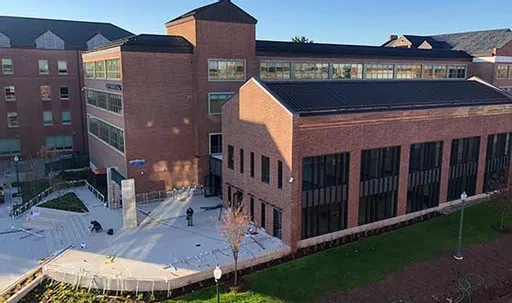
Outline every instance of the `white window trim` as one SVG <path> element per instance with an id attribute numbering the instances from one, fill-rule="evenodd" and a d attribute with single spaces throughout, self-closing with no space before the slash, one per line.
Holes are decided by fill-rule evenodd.
<path id="1" fill-rule="evenodd" d="M 93 108 L 104 112 L 109 114 L 116 115 L 121 117 L 123 116 L 124 108 L 124 101 L 123 94 L 121 93 L 113 93 L 110 91 L 97 89 L 85 88 L 84 87 L 85 91 L 89 90 L 94 91 L 107 93 L 111 94 L 118 95 L 121 97 L 122 107 L 123 105 L 121 112 L 119 113 L 114 112 L 107 109 L 102 108 L 98 106 L 97 106 L 87 103 L 87 96 L 85 96 L 85 102 L 87 106 L 91 106 Z"/>
<path id="2" fill-rule="evenodd" d="M 209 139 L 208 143 L 209 147 L 209 155 L 221 155 L 222 153 L 222 145 L 221 148 L 221 153 L 217 153 L 213 154 L 212 151 L 211 140 L 212 136 L 214 136 L 221 135 L 221 137 L 223 133 L 222 132 L 218 132 L 216 133 L 209 133 Z"/>
<path id="3" fill-rule="evenodd" d="M 228 58 L 209 58 L 207 61 L 207 68 L 208 82 L 246 82 L 247 76 L 247 61 L 246 59 Z M 243 61 L 244 63 L 244 75 L 243 80 L 236 80 L 218 79 L 212 79 L 210 78 L 209 69 L 210 61 Z"/>
<path id="4" fill-rule="evenodd" d="M 7 124 L 8 128 L 19 128 L 19 116 L 17 112 L 7 112 L 6 117 L 7 115 Z M 17 121 L 17 125 L 10 125 L 9 120 L 9 114 L 16 114 Z"/>
<path id="5" fill-rule="evenodd" d="M 6 89 L 9 87 L 14 87 L 15 89 L 15 86 L 13 85 L 8 85 L 4 86 L 4 97 L 6 102 L 15 102 L 16 100 L 16 88 L 15 90 L 15 95 L 13 99 L 8 99 L 6 93 Z"/>
<path id="6" fill-rule="evenodd" d="M 95 79 L 95 61 L 88 61 L 83 63 L 84 67 L 83 66 L 84 72 L 84 78 L 87 79 Z M 87 64 L 90 63 L 92 63 L 93 67 L 93 75 L 94 76 L 90 77 L 87 75 L 86 64 Z"/>
<path id="7" fill-rule="evenodd" d="M 290 81 L 294 80 L 293 75 L 293 70 L 292 72 L 293 67 L 293 63 L 292 61 L 278 60 L 260 60 L 258 70 L 258 76 L 265 81 Z M 262 78 L 261 73 L 261 66 L 263 63 L 267 63 L 269 64 L 276 63 L 289 64 L 290 66 L 290 78 L 286 79 L 287 78 L 275 79 L 266 79 Z"/>
<path id="8" fill-rule="evenodd" d="M 126 147 L 126 133 L 125 129 L 114 125 L 96 116 L 89 114 L 87 114 L 87 122 L 86 120 L 87 126 L 87 133 L 104 144 L 108 147 L 125 157 Z M 102 139 L 95 135 L 90 132 L 89 125 L 89 117 L 92 117 L 103 122 L 123 131 L 123 144 L 125 152 L 122 152 L 109 144 Z"/>
<path id="9" fill-rule="evenodd" d="M 498 64 L 496 67 L 495 75 L 497 80 L 506 80 L 511 78 L 508 78 L 509 71 L 512 67 L 512 65 L 504 64 Z M 504 78 L 500 77 L 498 77 L 498 70 L 499 66 L 505 66 L 506 68 L 506 74 Z"/>
<path id="10" fill-rule="evenodd" d="M 13 60 L 9 58 L 5 58 L 1 60 L 2 68 L 2 74 L 7 75 L 13 75 L 14 73 L 14 67 Z M 10 60 L 11 62 L 12 72 L 5 72 L 4 68 L 3 67 L 4 63 L 3 65 L 3 60 Z"/>
<path id="11" fill-rule="evenodd" d="M 72 140 L 73 147 L 70 149 L 58 149 L 54 147 L 55 148 L 51 149 L 52 151 L 59 152 L 73 151 L 75 146 L 74 145 L 74 137 L 71 133 L 71 135 L 55 135 L 45 136 L 45 148 L 46 146 L 46 138 L 49 137 L 66 137 L 70 136 Z"/>
<path id="12" fill-rule="evenodd" d="M 64 125 L 69 126 L 67 125 L 72 125 L 71 111 L 70 110 L 66 110 L 64 111 L 62 111 L 61 114 L 61 119 L 62 125 Z M 70 121 L 68 122 L 64 122 L 62 118 L 62 113 L 67 111 L 68 113 L 69 111 Z"/>
<path id="13" fill-rule="evenodd" d="M 60 86 L 59 89 L 59 96 L 60 100 L 70 100 L 70 87 L 68 86 Z M 61 90 L 62 87 L 67 87 L 68 89 L 68 97 L 62 97 Z"/>
<path id="14" fill-rule="evenodd" d="M 41 85 L 40 88 L 40 97 L 42 101 L 51 101 L 51 87 L 48 85 Z M 48 90 L 49 94 L 49 98 L 43 98 L 41 91 L 41 87 L 46 87 L 50 88 Z"/>
<path id="15" fill-rule="evenodd" d="M 221 113 L 213 113 L 211 112 L 210 103 L 210 99 L 211 95 L 225 94 L 229 94 L 233 95 L 229 98 L 232 98 L 235 94 L 235 92 L 209 92 L 208 95 L 208 115 L 215 116 L 220 116 L 223 114 Z"/>
<path id="16" fill-rule="evenodd" d="M 50 74 L 50 70 L 49 61 L 50 60 L 40 59 L 38 61 L 38 71 L 40 75 L 48 75 Z M 48 70 L 47 72 L 41 72 L 40 65 L 40 61 L 45 61 L 47 62 Z"/>
<path id="17" fill-rule="evenodd" d="M 68 75 L 68 69 L 67 60 L 58 60 L 57 63 L 57 69 L 58 75 Z M 59 62 L 65 62 L 66 66 L 66 71 L 65 73 L 61 73 L 59 67 Z"/>
<path id="18" fill-rule="evenodd" d="M 122 78 L 121 63 L 121 59 L 119 58 L 113 58 L 109 59 L 105 59 L 105 73 L 106 79 L 111 80 L 121 80 Z M 109 60 L 118 60 L 119 70 L 119 78 L 112 78 L 108 77 L 108 72 L 107 61 Z"/>
<path id="19" fill-rule="evenodd" d="M 53 126 L 54 124 L 53 112 L 51 111 L 43 111 L 43 125 L 46 126 Z M 44 113 L 46 112 L 50 112 L 51 114 L 51 119 L 52 117 L 51 123 L 45 121 L 44 117 Z"/>

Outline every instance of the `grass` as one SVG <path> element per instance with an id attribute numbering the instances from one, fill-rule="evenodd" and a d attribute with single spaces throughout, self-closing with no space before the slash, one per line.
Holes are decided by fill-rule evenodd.
<path id="1" fill-rule="evenodd" d="M 35 181 L 20 182 L 22 197 L 23 202 L 24 202 L 28 201 L 36 196 L 45 190 L 50 187 L 49 182 L 46 180 L 33 180 Z M 13 181 L 12 186 L 12 187 L 16 187 L 18 183 Z"/>
<path id="2" fill-rule="evenodd" d="M 76 195 L 75 193 L 67 193 L 62 196 L 48 201 L 41 204 L 38 206 L 41 207 L 55 209 L 82 213 L 88 211 L 87 207 L 83 203 Z"/>

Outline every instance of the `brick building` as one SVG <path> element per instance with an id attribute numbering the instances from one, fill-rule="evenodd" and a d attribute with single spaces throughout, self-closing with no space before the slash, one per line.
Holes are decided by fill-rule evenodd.
<path id="1" fill-rule="evenodd" d="M 87 22 L 0 16 L 0 57 L 2 68 L 0 75 L 0 86 L 3 93 L 0 106 L 0 161 L 9 160 L 15 153 L 24 156 L 35 156 L 41 145 L 63 152 L 85 152 L 87 148 L 87 139 L 85 135 L 85 104 L 82 97 L 83 77 L 81 52 L 132 34 L 111 24 Z"/>
<path id="2" fill-rule="evenodd" d="M 265 81 L 253 78 L 243 85 L 237 94 L 224 105 L 222 123 L 224 159 L 223 167 L 224 199 L 227 203 L 236 203 L 240 197 L 254 222 L 295 249 L 335 238 L 345 230 L 433 208 L 445 202 L 458 199 L 464 190 L 471 196 L 488 190 L 492 180 L 498 177 L 512 179 L 511 161 L 512 111 L 512 97 L 498 88 L 476 78 L 465 80 L 407 80 L 303 81 Z"/>

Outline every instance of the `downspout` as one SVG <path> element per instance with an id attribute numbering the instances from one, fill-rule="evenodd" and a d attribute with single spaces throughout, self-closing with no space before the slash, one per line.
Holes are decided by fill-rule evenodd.
<path id="1" fill-rule="evenodd" d="M 83 71 L 82 66 L 80 52 L 79 50 L 76 51 L 77 57 L 77 64 L 78 78 L 77 76 L 78 82 L 79 93 L 80 109 L 80 115 L 82 130 L 82 142 L 83 150 L 84 152 L 88 152 L 88 150 L 86 142 L 87 130 L 86 126 L 84 124 L 84 116 L 85 116 L 83 103 L 84 103 L 82 87 L 82 75 Z"/>

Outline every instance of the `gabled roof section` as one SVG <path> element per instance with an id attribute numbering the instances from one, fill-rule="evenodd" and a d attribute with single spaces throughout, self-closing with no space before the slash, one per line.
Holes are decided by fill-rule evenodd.
<path id="1" fill-rule="evenodd" d="M 471 61 L 471 56 L 465 52 L 461 51 L 443 50 L 430 50 L 407 48 L 393 48 L 377 46 L 348 45 L 338 44 L 306 43 L 299 43 L 274 41 L 256 40 L 256 51 L 258 55 L 279 56 L 312 56 L 316 55 L 324 57 L 342 57 L 346 56 L 355 57 L 373 57 L 406 58 L 410 58 L 447 59 L 457 59 Z"/>
<path id="2" fill-rule="evenodd" d="M 425 109 L 430 108 L 502 104 L 512 104 L 512 96 L 507 95 L 499 89 L 480 80 L 421 80 L 409 81 L 405 80 L 381 81 L 325 81 L 265 82 L 258 79 L 262 86 L 293 113 L 297 113 L 302 116 L 340 114 L 347 113 L 398 110 Z"/>
<path id="3" fill-rule="evenodd" d="M 95 49 L 90 52 L 107 49 L 115 47 L 120 47 L 122 51 L 149 52 L 178 53 L 193 53 L 194 49 L 192 44 L 182 36 L 159 35 L 149 34 L 140 34 L 117 40 Z"/>
<path id="4" fill-rule="evenodd" d="M 87 41 L 98 33 L 100 33 L 109 40 L 114 40 L 133 35 L 133 34 L 110 23 L 89 22 L 47 19 L 5 16 L 0 16 L 0 31 L 10 38 L 11 47 L 30 48 L 36 48 L 35 40 L 46 32 L 50 31 L 59 37 L 64 41 L 66 49 L 70 49 L 87 50 Z"/>
<path id="5" fill-rule="evenodd" d="M 192 17 L 197 20 L 213 21 L 222 22 L 234 23 L 251 24 L 256 24 L 257 20 L 239 7 L 233 3 L 229 0 L 221 0 L 216 2 L 190 11 L 174 19 L 170 20 L 167 24 L 189 17 Z"/>

